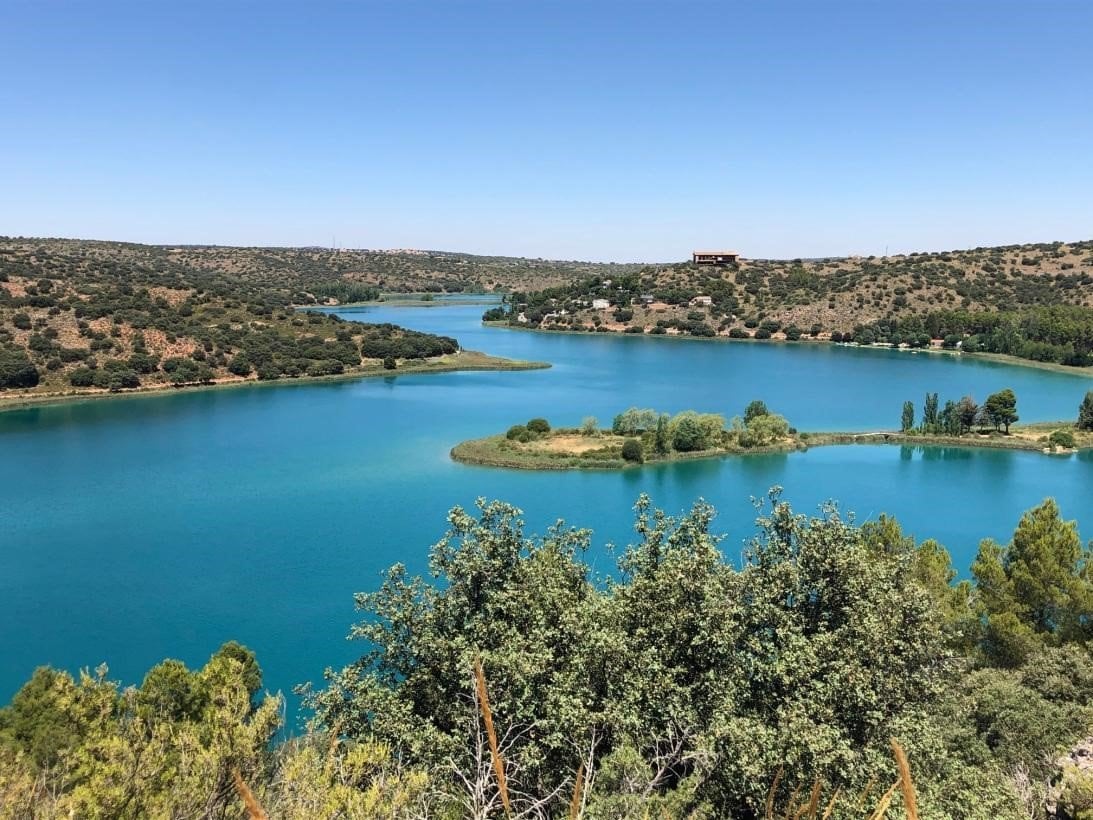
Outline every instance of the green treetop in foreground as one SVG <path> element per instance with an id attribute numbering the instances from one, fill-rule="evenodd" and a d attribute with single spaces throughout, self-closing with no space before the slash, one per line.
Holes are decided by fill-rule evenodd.
<path id="1" fill-rule="evenodd" d="M 600 578 L 584 559 L 592 534 L 559 522 L 542 536 L 526 536 L 519 511 L 505 503 L 480 501 L 477 512 L 452 509 L 449 532 L 430 552 L 430 578 L 412 578 L 397 564 L 377 591 L 356 596 L 364 618 L 351 631 L 365 646 L 359 661 L 327 676 L 326 688 L 305 693 L 317 719 L 303 737 L 274 744 L 281 701 L 258 696 L 260 673 L 249 651 L 230 644 L 196 672 L 170 660 L 153 669 L 140 687 L 122 688 L 104 677 L 40 670 L 0 715 L 0 817 L 242 817 L 244 792 L 275 818 L 502 818 L 501 771 L 513 817 L 655 818 L 758 818 L 806 803 L 815 783 L 835 818 L 864 818 L 895 776 L 888 745 L 896 737 L 909 754 L 920 817 L 978 820 L 1040 816 L 1049 797 L 1073 818 L 1092 784 L 1073 772 L 1061 775 L 1052 761 L 1093 726 L 1093 662 L 1089 654 L 1089 551 L 1050 500 L 1025 515 L 1009 545 L 984 544 L 971 581 L 956 583 L 947 552 L 933 541 L 917 543 L 886 515 L 861 526 L 828 505 L 812 518 L 796 514 L 774 490 L 736 567 L 724 561 L 711 507 L 700 501 L 686 515 L 671 517 L 638 499 L 635 543 L 620 552 L 616 574 Z M 899 795 L 885 817 L 904 817 Z M 857 798 L 870 781 L 877 784 L 868 800 Z"/>

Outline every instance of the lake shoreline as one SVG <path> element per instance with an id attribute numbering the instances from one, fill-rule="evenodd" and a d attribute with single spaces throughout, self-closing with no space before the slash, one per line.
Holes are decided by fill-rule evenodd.
<path id="1" fill-rule="evenodd" d="M 454 305 L 473 306 L 495 305 L 500 303 L 495 294 L 487 293 L 433 294 L 431 299 L 420 298 L 426 294 L 408 294 L 389 294 L 394 298 L 333 304 L 292 305 L 293 309 L 300 312 L 316 311 L 331 312 L 348 308 L 373 307 L 450 307 Z M 467 298 L 452 299 L 453 295 Z"/>
<path id="2" fill-rule="evenodd" d="M 505 449 L 506 436 L 502 434 L 461 442 L 451 449 L 450 457 L 455 461 L 466 465 L 530 471 L 594 470 L 598 471 L 627 470 L 679 462 L 802 452 L 818 447 L 856 445 L 880 445 L 942 448 L 995 449 L 1041 453 L 1045 455 L 1069 455 L 1093 448 L 1093 442 L 1070 449 L 1052 449 L 1042 443 L 1013 435 L 1004 437 L 978 435 L 958 436 L 915 434 L 881 430 L 860 432 L 808 432 L 797 434 L 790 440 L 751 448 L 735 447 L 681 453 L 673 451 L 669 456 L 630 462 L 621 458 L 585 458 L 575 455 L 549 455 Z M 1040 422 L 1014 428 L 1014 434 L 1020 431 L 1047 432 L 1054 429 L 1065 429 L 1074 426 L 1069 422 Z"/>
<path id="3" fill-rule="evenodd" d="M 961 358 L 1012 365 L 1093 379 L 1093 367 L 1073 367 L 1051 362 L 1042 362 L 999 353 L 969 353 L 957 350 L 934 348 L 901 348 L 883 344 L 865 345 L 821 339 L 802 338 L 794 342 L 782 339 L 735 338 L 721 335 L 710 337 L 681 334 L 629 334 L 616 331 L 597 332 L 593 331 L 568 331 L 512 325 L 505 321 L 482 321 L 484 327 L 560 336 L 600 336 L 646 338 L 675 341 L 762 344 L 771 344 L 787 346 L 798 345 L 827 345 L 852 349 L 889 351 L 911 355 L 923 354 Z"/>
<path id="4" fill-rule="evenodd" d="M 272 387 L 358 380 L 371 378 L 458 372 L 497 371 L 501 372 L 548 369 L 552 366 L 549 362 L 527 361 L 505 358 L 468 350 L 424 361 L 420 364 L 400 366 L 392 371 L 381 367 L 323 376 L 303 376 L 270 380 L 250 378 L 199 384 L 176 385 L 164 384 L 111 392 L 106 390 L 91 392 L 71 392 L 25 395 L 0 396 L 0 413 L 32 407 L 79 403 L 107 399 L 153 397 L 173 393 L 186 393 L 252 387 Z M 465 361 L 451 361 L 458 356 L 474 357 Z"/>

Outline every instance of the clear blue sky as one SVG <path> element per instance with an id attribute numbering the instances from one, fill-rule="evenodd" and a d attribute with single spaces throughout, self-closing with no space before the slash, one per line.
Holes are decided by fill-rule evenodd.
<path id="1" fill-rule="evenodd" d="M 0 30 L 0 234 L 115 239 L 141 242 L 294 245 L 336 243 L 344 247 L 408 247 L 533 256 L 626 261 L 682 259 L 694 247 L 733 247 L 747 256 L 782 257 L 881 253 L 1093 237 L 1093 2 L 926 2 L 596 2 L 465 2 L 457 0 L 332 3 L 5 0 Z"/>

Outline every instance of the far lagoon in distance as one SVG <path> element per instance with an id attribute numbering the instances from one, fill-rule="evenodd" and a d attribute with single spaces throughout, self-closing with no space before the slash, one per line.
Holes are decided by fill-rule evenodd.
<path id="1" fill-rule="evenodd" d="M 454 464 L 448 452 L 458 441 L 490 435 L 518 420 L 540 416 L 570 427 L 593 414 L 604 424 L 631 404 L 675 412 L 693 407 L 731 417 L 756 397 L 804 430 L 896 429 L 903 400 L 920 405 L 927 391 L 952 399 L 1013 388 L 1022 422 L 1072 419 L 1091 381 L 1083 376 L 958 357 L 818 345 L 738 344 L 583 334 L 549 336 L 481 326 L 482 304 L 456 299 L 428 307 L 371 306 L 335 309 L 345 319 L 396 324 L 455 337 L 464 347 L 506 357 L 552 363 L 550 370 L 437 374 L 175 394 L 34 407 L 0 413 L 3 572 L 0 581 L 6 628 L 0 640 L 0 700 L 7 700 L 40 663 L 75 669 L 108 661 L 112 675 L 135 682 L 149 666 L 170 655 L 196 665 L 231 637 L 257 650 L 272 690 L 321 679 L 322 668 L 355 658 L 360 648 L 345 643 L 354 592 L 376 588 L 381 570 L 400 560 L 413 572 L 424 572 L 428 547 L 443 534 L 446 509 L 481 497 L 506 499 L 524 509 L 530 529 L 541 532 L 559 515 L 575 526 L 596 526 L 593 559 L 600 572 L 611 572 L 614 558 L 606 545 L 628 543 L 632 521 L 627 512 L 642 491 L 671 513 L 687 508 L 701 495 L 716 506 L 726 557 L 736 559 L 756 513 L 749 501 L 778 484 L 800 512 L 833 498 L 861 521 L 892 513 L 916 538 L 937 537 L 952 553 L 955 567 L 965 575 L 980 537 L 1008 538 L 1021 512 L 1054 495 L 1067 519 L 1093 519 L 1093 458 L 1088 452 L 1066 456 L 960 448 L 830 447 L 806 452 L 655 465 L 642 470 L 601 473 L 517 472 Z"/>

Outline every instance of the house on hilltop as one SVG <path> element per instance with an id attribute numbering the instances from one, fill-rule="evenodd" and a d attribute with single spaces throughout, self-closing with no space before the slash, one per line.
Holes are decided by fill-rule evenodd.
<path id="1" fill-rule="evenodd" d="M 603 298 L 596 298 L 592 300 L 592 308 L 595 310 L 606 310 L 610 308 L 610 300 Z"/>
<path id="2" fill-rule="evenodd" d="M 712 306 L 712 297 L 705 295 L 697 295 L 690 300 L 690 306 L 702 306 L 707 307 Z"/>
<path id="3" fill-rule="evenodd" d="M 740 257 L 739 253 L 735 251 L 723 250 L 719 251 L 694 251 L 692 255 L 693 264 L 706 265 L 713 265 L 734 264 L 738 262 Z"/>

